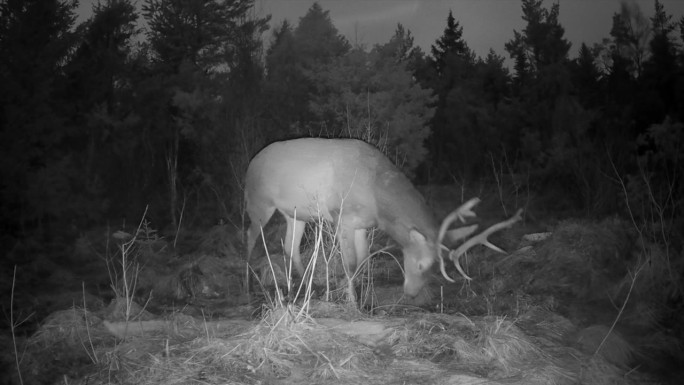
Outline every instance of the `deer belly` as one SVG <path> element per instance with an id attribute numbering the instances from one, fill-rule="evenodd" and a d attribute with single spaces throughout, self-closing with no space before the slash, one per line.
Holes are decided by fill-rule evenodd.
<path id="1" fill-rule="evenodd" d="M 336 192 L 324 194 L 325 189 L 310 189 L 308 194 L 301 194 L 295 189 L 282 192 L 282 199 L 276 202 L 276 206 L 283 214 L 301 221 L 308 222 L 321 219 L 334 223 L 340 222 L 346 226 L 358 229 L 369 228 L 377 225 L 376 212 L 371 201 L 357 201 L 353 191 L 348 191 L 346 196 Z"/>
<path id="2" fill-rule="evenodd" d="M 332 186 L 332 170 L 327 164 L 320 164 L 315 167 L 308 167 L 305 169 L 288 168 L 289 172 L 285 173 L 279 175 L 278 189 L 273 198 L 274 205 L 285 215 L 304 221 L 310 221 L 320 216 L 329 220 L 328 201 Z"/>

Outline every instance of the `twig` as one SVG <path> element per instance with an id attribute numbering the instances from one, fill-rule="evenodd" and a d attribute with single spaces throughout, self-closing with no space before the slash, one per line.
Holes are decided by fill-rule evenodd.
<path id="1" fill-rule="evenodd" d="M 178 222 L 178 226 L 176 230 L 176 234 L 174 238 L 174 241 L 173 246 L 175 250 L 178 238 L 178 237 L 182 223 L 183 218 L 184 216 L 184 212 L 186 204 L 186 200 L 187 198 L 184 194 L 183 204 L 181 210 L 180 217 Z"/>
<path id="2" fill-rule="evenodd" d="M 602 348 L 608 337 L 613 331 L 616 325 L 624 311 L 628 303 L 636 281 L 639 273 L 648 262 L 644 262 L 636 271 L 631 281 L 629 291 L 628 289 L 627 295 L 620 309 L 611 326 L 599 345 L 593 355 L 596 356 L 599 352 L 601 348 Z"/>
<path id="3" fill-rule="evenodd" d="M 16 368 L 19 379 L 19 383 L 23 385 L 23 379 L 20 367 L 19 357 L 17 348 L 16 333 L 16 326 L 19 326 L 14 321 L 14 294 L 16 278 L 16 272 L 17 268 L 16 265 L 14 267 L 12 285 L 11 289 L 10 308 L 10 325 L 12 337 L 14 353 L 15 361 Z"/>

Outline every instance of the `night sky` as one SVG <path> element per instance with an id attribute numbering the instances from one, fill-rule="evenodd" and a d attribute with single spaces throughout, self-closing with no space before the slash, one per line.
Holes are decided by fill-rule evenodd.
<path id="1" fill-rule="evenodd" d="M 485 56 L 491 47 L 500 55 L 509 58 L 503 44 L 513 38 L 513 29 L 520 31 L 524 27 L 520 0 L 437 0 L 423 1 L 413 0 L 319 0 L 322 9 L 329 11 L 334 24 L 352 43 L 359 42 L 370 48 L 373 44 L 388 42 L 399 22 L 412 32 L 416 44 L 428 53 L 431 44 L 443 34 L 449 9 L 462 27 L 464 39 L 478 56 Z M 613 14 L 620 11 L 620 0 L 560 0 L 560 22 L 565 28 L 565 35 L 573 44 L 570 55 L 574 57 L 582 41 L 590 46 L 609 36 Z M 258 15 L 272 14 L 271 26 L 279 25 L 285 18 L 295 25 L 313 3 L 313 0 L 255 0 L 255 10 Z M 684 13 L 684 0 L 661 0 L 666 12 L 673 16 L 673 21 L 678 21 Z M 654 0 L 633 1 L 638 4 L 645 16 L 651 17 L 654 9 Z M 98 0 L 81 0 L 80 13 L 86 17 L 91 13 L 92 3 Z M 548 9 L 555 1 L 545 0 L 543 5 Z M 272 35 L 268 31 L 264 36 L 267 40 Z M 138 0 L 139 7 L 143 0 Z"/>

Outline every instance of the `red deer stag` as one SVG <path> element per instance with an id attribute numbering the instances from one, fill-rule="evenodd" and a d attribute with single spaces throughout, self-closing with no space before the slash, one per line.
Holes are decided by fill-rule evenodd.
<path id="1" fill-rule="evenodd" d="M 373 146 L 360 140 L 303 138 L 273 143 L 262 150 L 251 160 L 246 174 L 245 193 L 246 210 L 251 222 L 247 237 L 247 251 L 250 255 L 261 232 L 277 208 L 287 220 L 287 231 L 285 239 L 285 250 L 288 254 L 292 251 L 292 262 L 299 274 L 305 274 L 300 255 L 300 244 L 306 223 L 320 217 L 337 225 L 341 252 L 348 271 L 352 273 L 370 255 L 366 229 L 376 226 L 386 233 L 402 247 L 404 258 L 404 293 L 414 298 L 424 286 L 427 274 L 434 262 L 438 260 L 443 276 L 453 283 L 444 270 L 442 239 L 465 240 L 457 249 L 448 253 L 458 270 L 466 279 L 470 279 L 462 270 L 458 261 L 460 256 L 473 246 L 480 244 L 502 251 L 487 240 L 487 236 L 514 223 L 521 218 L 521 210 L 511 219 L 500 223 L 465 241 L 476 229 L 476 224 L 447 232 L 449 225 L 455 221 L 476 215 L 470 210 L 479 200 L 473 199 L 451 213 L 440 227 L 423 198 L 404 174 Z"/>

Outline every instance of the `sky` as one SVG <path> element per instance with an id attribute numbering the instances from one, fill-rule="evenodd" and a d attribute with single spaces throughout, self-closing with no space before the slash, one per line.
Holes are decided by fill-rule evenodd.
<path id="1" fill-rule="evenodd" d="M 428 53 L 431 45 L 443 34 L 449 10 L 453 12 L 454 19 L 463 27 L 463 38 L 478 56 L 485 57 L 491 47 L 497 54 L 509 58 L 503 45 L 513 38 L 513 30 L 521 31 L 524 27 L 520 0 L 318 0 L 323 10 L 328 10 L 334 25 L 352 43 L 362 43 L 368 47 L 388 42 L 396 29 L 399 22 L 414 35 L 414 43 Z M 620 0 L 544 0 L 544 6 L 549 9 L 554 2 L 560 2 L 560 22 L 565 28 L 565 36 L 573 45 L 569 56 L 574 57 L 582 42 L 590 46 L 609 36 L 613 14 L 620 11 Z M 257 15 L 271 15 L 271 27 L 278 26 L 286 19 L 294 26 L 313 4 L 314 0 L 255 0 L 255 11 Z M 677 22 L 684 14 L 684 0 L 661 0 L 666 12 Z M 639 5 L 645 15 L 650 18 L 654 12 L 654 0 L 631 0 Z M 81 0 L 79 11 L 85 18 L 91 12 L 93 0 Z M 269 41 L 272 32 L 268 30 L 264 36 Z M 143 0 L 137 0 L 139 7 Z"/>

